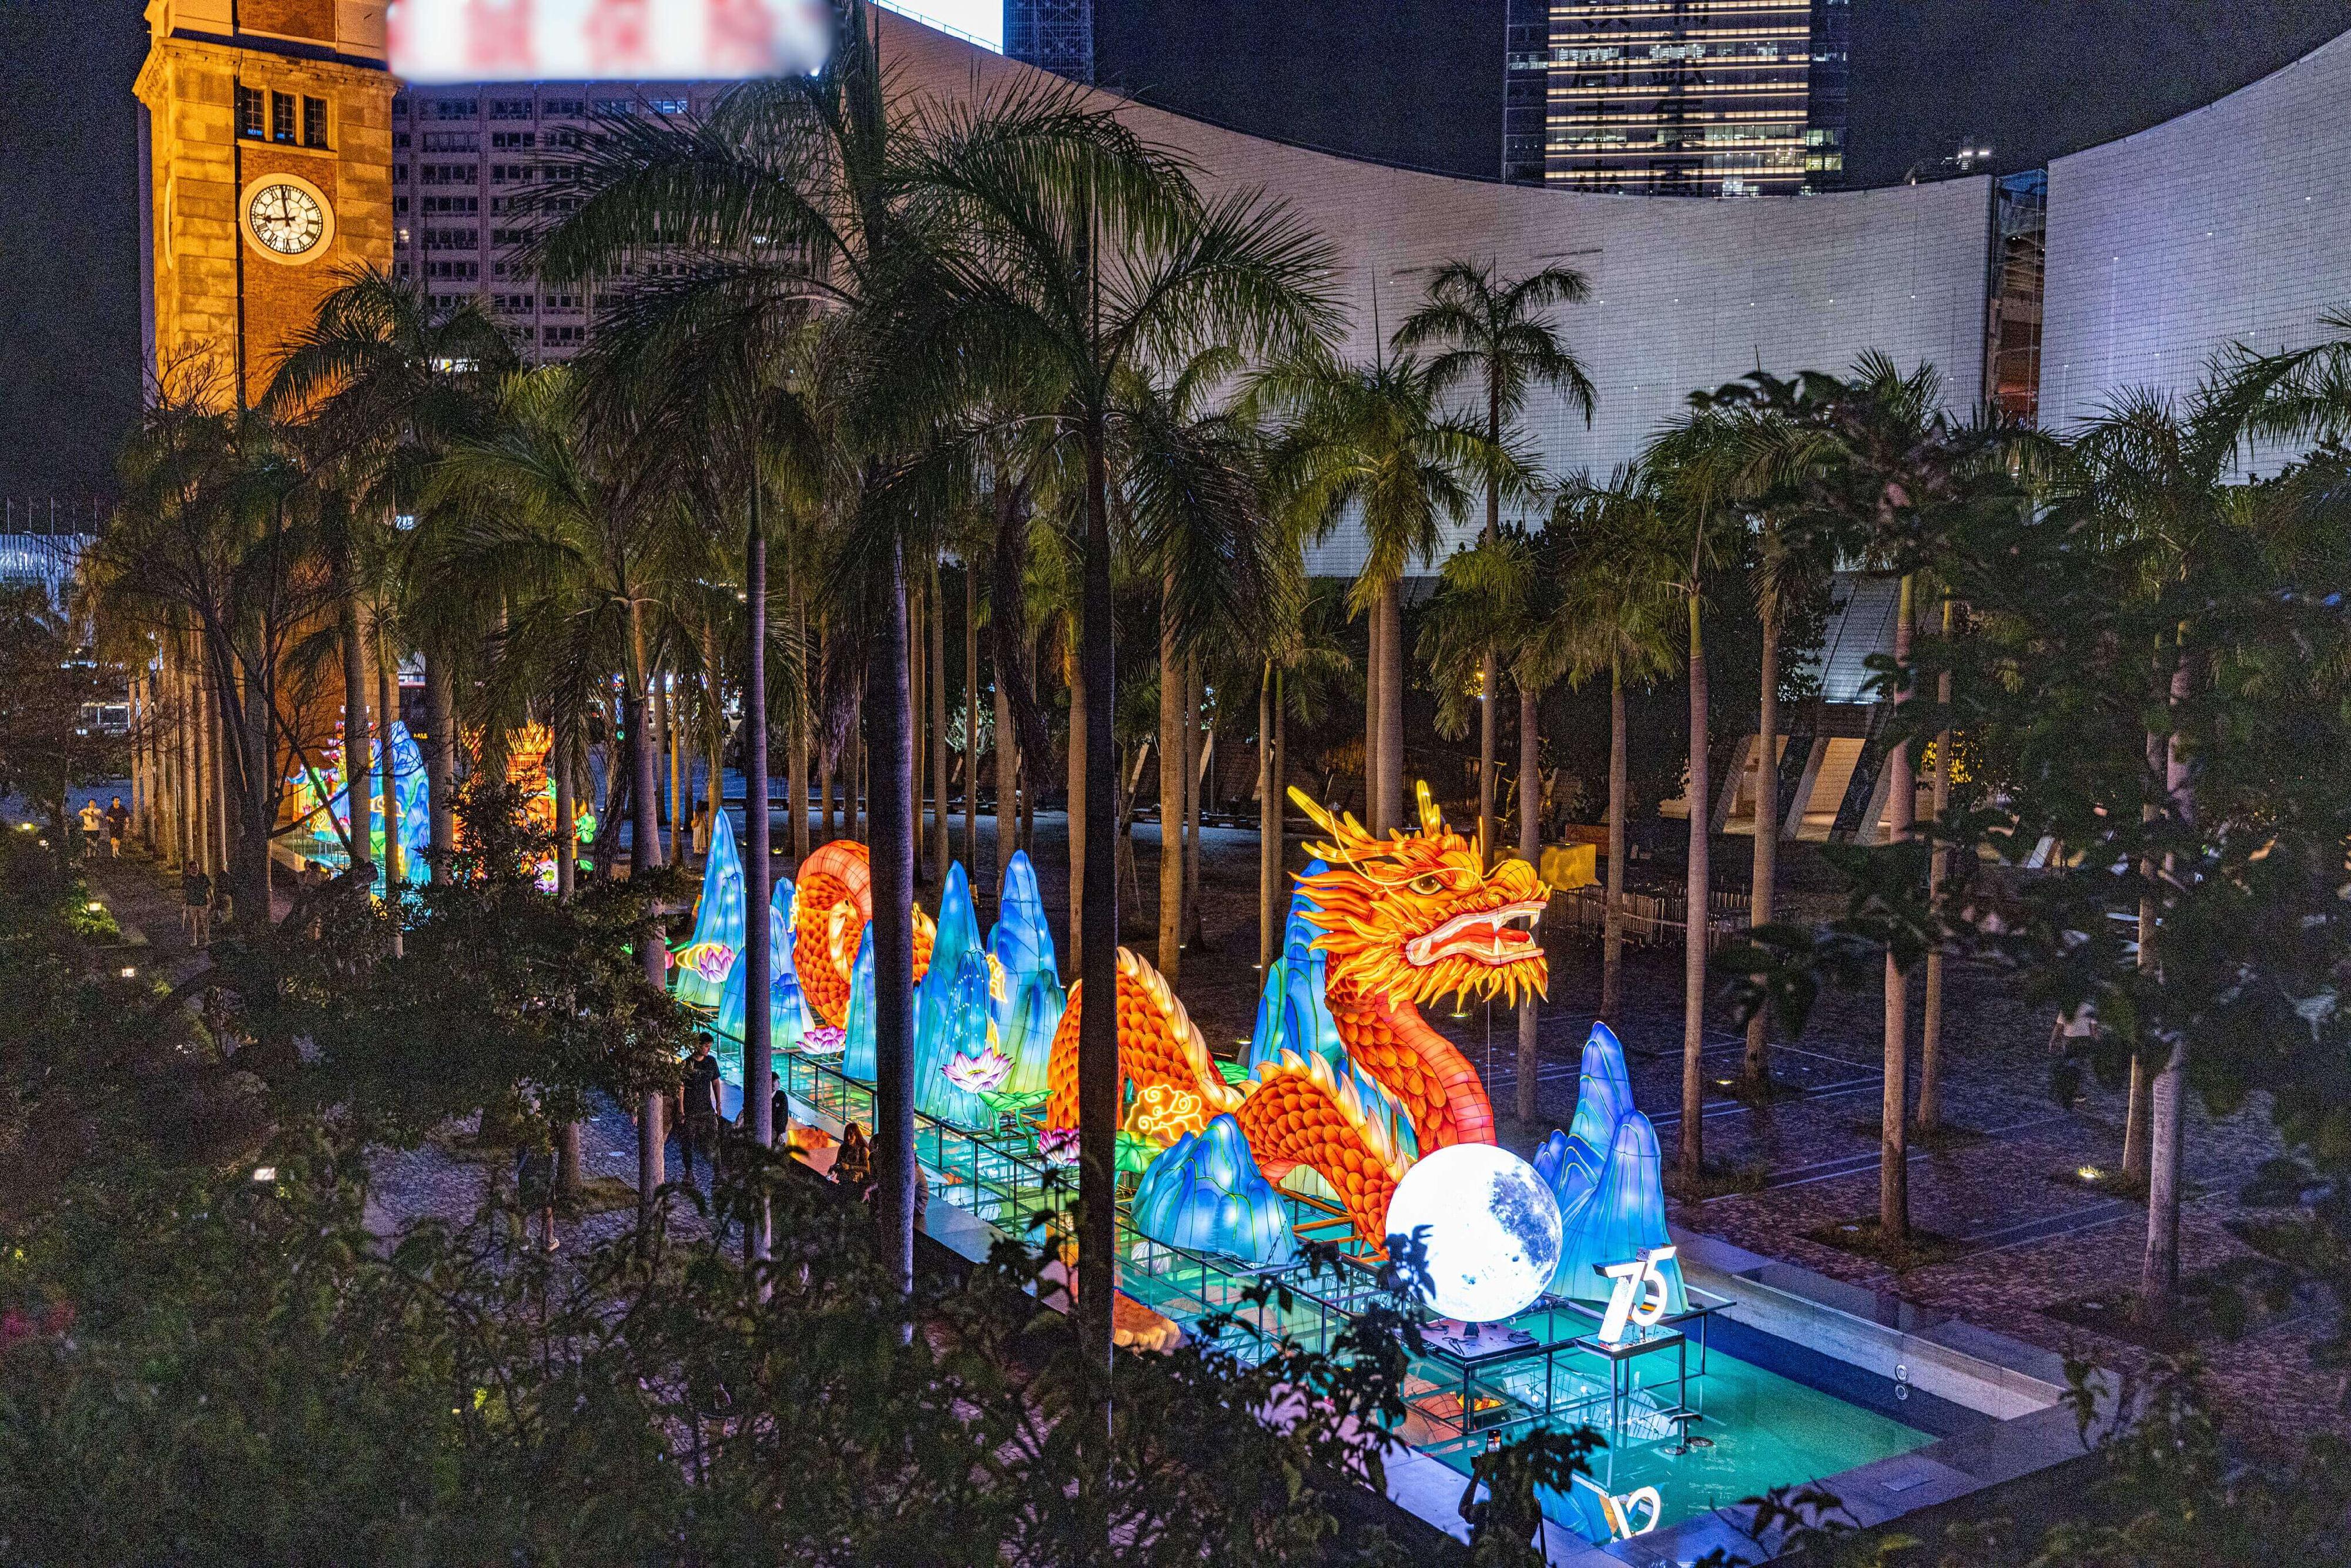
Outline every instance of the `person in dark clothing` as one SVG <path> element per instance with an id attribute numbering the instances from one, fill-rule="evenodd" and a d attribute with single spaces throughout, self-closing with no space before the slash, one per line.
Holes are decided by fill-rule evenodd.
<path id="1" fill-rule="evenodd" d="M 544 1125 L 534 1122 L 517 1146 L 515 1176 L 518 1200 L 526 1215 L 536 1213 L 540 1222 L 543 1249 L 551 1253 L 559 1248 L 555 1212 L 559 1176 L 557 1155 L 550 1134 Z M 523 1237 L 528 1245 L 528 1225 Z"/>
<path id="2" fill-rule="evenodd" d="M 212 887 L 210 880 L 199 867 L 190 864 L 183 873 L 183 925 L 192 946 L 202 949 L 208 946 L 210 934 Z"/>
<path id="3" fill-rule="evenodd" d="M 681 1089 L 681 1113 L 678 1124 L 684 1172 L 689 1183 L 694 1180 L 695 1154 L 701 1152 L 715 1181 L 720 1097 L 721 1073 L 706 1036 L 697 1036 Z"/>
<path id="4" fill-rule="evenodd" d="M 131 824 L 131 813 L 119 796 L 114 796 L 105 814 L 110 858 L 119 858 L 122 842 L 129 832 Z"/>

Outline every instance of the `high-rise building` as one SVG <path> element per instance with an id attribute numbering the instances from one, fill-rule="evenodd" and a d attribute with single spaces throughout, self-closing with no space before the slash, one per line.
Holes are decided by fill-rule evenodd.
<path id="1" fill-rule="evenodd" d="M 1006 55 L 1088 85 L 1095 81 L 1095 39 L 1093 0 L 1005 0 L 1003 43 Z"/>
<path id="2" fill-rule="evenodd" d="M 683 117 L 705 113 L 730 83 L 629 83 L 606 81 L 419 87 L 403 89 L 391 105 L 394 275 L 420 284 L 438 307 L 476 298 L 486 303 L 526 362 L 568 360 L 586 345 L 599 298 L 594 285 L 543 285 L 516 259 L 531 221 L 522 207 L 535 198 L 540 210 L 560 214 L 577 201 L 545 188 L 562 175 L 595 121 L 627 116 Z M 665 263 L 641 257 L 623 267 L 647 273 Z"/>
<path id="3" fill-rule="evenodd" d="M 1593 192 L 1719 196 L 1792 193 L 1839 185 L 1844 154 L 1850 0 L 1512 0 L 1506 45 L 1504 178 Z"/>
<path id="4" fill-rule="evenodd" d="M 382 9 L 321 0 L 281 0 L 239 7 L 225 0 L 152 0 L 150 52 L 136 84 L 146 173 L 148 363 L 156 382 L 174 393 L 224 403 L 258 399 L 289 336 L 308 323 L 343 268 L 391 262 L 394 227 L 386 173 L 392 79 L 386 69 Z"/>

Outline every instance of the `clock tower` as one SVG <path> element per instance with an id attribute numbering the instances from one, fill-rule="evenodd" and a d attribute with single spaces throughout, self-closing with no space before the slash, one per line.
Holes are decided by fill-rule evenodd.
<path id="1" fill-rule="evenodd" d="M 371 266 L 389 271 L 393 251 L 391 110 L 394 81 L 386 68 L 384 0 L 150 0 L 151 50 L 137 82 L 146 178 L 148 363 L 152 382 L 172 394 L 222 404 L 261 398 L 287 344 L 346 269 Z"/>

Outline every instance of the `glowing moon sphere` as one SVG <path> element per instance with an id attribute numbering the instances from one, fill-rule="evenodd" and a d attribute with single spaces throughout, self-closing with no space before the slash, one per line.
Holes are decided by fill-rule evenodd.
<path id="1" fill-rule="evenodd" d="M 1393 1195 L 1384 1229 L 1392 1236 L 1407 1235 L 1425 1226 L 1427 1279 L 1420 1282 L 1424 1299 L 1441 1314 L 1467 1322 L 1493 1322 L 1510 1317 L 1532 1304 L 1547 1288 L 1558 1263 L 1562 1244 L 1562 1218 L 1553 1194 L 1531 1166 L 1509 1151 L 1489 1145 L 1464 1144 L 1441 1148 L 1410 1166 Z"/>

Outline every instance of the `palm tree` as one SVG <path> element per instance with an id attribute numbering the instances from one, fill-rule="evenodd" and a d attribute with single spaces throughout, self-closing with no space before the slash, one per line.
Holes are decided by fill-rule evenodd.
<path id="1" fill-rule="evenodd" d="M 1402 581 L 1415 563 L 1433 559 L 1442 547 L 1444 527 L 1467 516 L 1474 479 L 1513 487 L 1523 482 L 1523 471 L 1471 426 L 1445 414 L 1430 369 L 1412 354 L 1382 351 L 1367 365 L 1318 359 L 1276 367 L 1262 379 L 1258 394 L 1292 415 L 1285 461 L 1296 471 L 1282 477 L 1300 507 L 1326 533 L 1347 517 L 1358 518 L 1368 548 L 1351 595 L 1351 609 L 1371 616 L 1366 725 L 1366 807 L 1371 831 L 1379 835 L 1403 824 L 1403 730 Z"/>
<path id="2" fill-rule="evenodd" d="M 633 761 L 632 876 L 648 877 L 659 867 L 655 751 L 648 729 L 655 655 L 653 627 L 668 590 L 662 556 L 686 529 L 660 427 L 639 407 L 608 395 L 590 411 L 578 372 L 550 365 L 509 380 L 492 432 L 455 442 L 438 465 L 425 498 L 428 534 L 419 538 L 420 567 L 444 595 L 492 595 L 517 607 L 508 638 L 518 644 L 566 645 L 575 662 L 622 672 L 622 725 Z M 664 1093 L 647 1091 L 639 1113 L 639 1208 L 641 1224 L 649 1224 L 664 1173 Z M 665 989 L 667 952 L 657 925 L 650 924 L 639 945 L 646 985 L 654 991 Z"/>
<path id="3" fill-rule="evenodd" d="M 1610 690 L 1607 848 L 1601 1017 L 1613 1024 L 1620 1016 L 1628 777 L 1626 684 L 1662 675 L 1673 668 L 1677 564 L 1651 486 L 1636 468 L 1619 467 L 1604 486 L 1581 480 L 1562 487 L 1542 537 L 1544 571 L 1560 583 L 1558 602 L 1524 657 L 1532 671 L 1564 674 L 1574 686 L 1605 672 Z"/>
<path id="4" fill-rule="evenodd" d="M 1416 653 L 1438 689 L 1437 729 L 1449 738 L 1467 731 L 1469 695 L 1474 692 L 1489 736 L 1499 689 L 1486 683 L 1498 650 L 1507 650 L 1519 702 L 1520 788 L 1519 853 L 1532 865 L 1538 862 L 1541 796 L 1539 715 L 1541 694 L 1563 670 L 1539 654 L 1542 628 L 1557 609 L 1557 581 L 1542 570 L 1539 543 L 1520 528 L 1501 529 L 1447 559 L 1438 593 L 1427 609 Z M 1521 1125 L 1531 1125 L 1536 1114 L 1539 1068 L 1536 1001 L 1531 994 L 1520 1000 L 1515 1112 Z"/>
<path id="5" fill-rule="evenodd" d="M 1112 473 L 1135 377 L 1171 372 L 1198 349 L 1222 343 L 1246 361 L 1302 352 L 1330 330 L 1335 313 L 1324 291 L 1328 249 L 1281 207 L 1248 193 L 1204 202 L 1179 163 L 1053 89 L 1000 104 L 941 110 L 919 176 L 954 222 L 952 235 L 935 248 L 898 320 L 901 350 L 883 358 L 916 381 L 906 406 L 935 410 L 987 406 L 1012 411 L 1034 434 L 1068 451 L 1082 476 L 1082 652 L 1088 755 L 1082 985 L 1091 998 L 1114 995 L 1117 934 L 1114 837 L 1116 679 L 1112 617 Z M 1081 1113 L 1080 1315 L 1094 1354 L 1107 1354 L 1113 1270 L 1113 1141 L 1119 1108 L 1113 1009 L 1096 1001 L 1081 1012 L 1079 1077 Z M 1055 144 L 1019 146 L 1001 127 L 1005 116 L 1057 128 Z M 1221 591 L 1214 582 L 1177 585 L 1178 623 L 1188 621 L 1184 597 Z M 1147 556 L 1161 553 L 1164 541 L 1145 535 L 1137 542 Z"/>
<path id="6" fill-rule="evenodd" d="M 369 772 L 364 727 L 369 705 L 360 626 L 365 563 L 396 560 L 383 536 L 392 517 L 414 514 L 434 463 L 453 440 L 478 429 L 498 381 L 515 363 L 512 350 L 495 324 L 472 299 L 436 308 L 423 290 L 371 267 L 348 271 L 289 342 L 264 403 L 274 413 L 301 424 L 308 460 L 340 490 L 325 542 L 340 578 L 346 722 L 346 774 L 355 792 Z M 444 651 L 426 648 L 428 731 L 425 748 L 434 881 L 446 881 L 453 838 L 455 718 Z M 388 612 L 398 594 L 378 588 L 379 612 Z M 358 833 L 352 845 L 359 862 L 368 859 L 365 834 Z M 387 858 L 398 855 L 397 834 L 387 831 Z"/>
<path id="7" fill-rule="evenodd" d="M 1486 438 L 1497 451 L 1505 445 L 1533 390 L 1556 392 L 1590 424 L 1595 405 L 1595 391 L 1581 361 L 1562 344 L 1550 313 L 1559 306 L 1589 298 L 1589 282 L 1580 271 L 1555 265 L 1516 278 L 1497 277 L 1495 263 L 1455 259 L 1439 266 L 1429 278 L 1424 304 L 1400 327 L 1395 341 L 1404 350 L 1437 350 L 1429 364 L 1430 378 L 1442 393 L 1470 386 L 1482 395 Z M 1496 852 L 1496 708 L 1499 692 L 1498 651 L 1489 646 L 1481 661 L 1480 688 L 1488 696 L 1480 711 L 1479 843 L 1488 854 Z M 1484 540 L 1491 543 L 1499 536 L 1502 482 L 1499 472 L 1487 478 Z"/>

